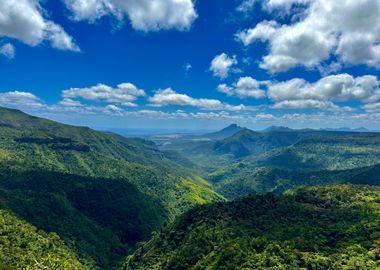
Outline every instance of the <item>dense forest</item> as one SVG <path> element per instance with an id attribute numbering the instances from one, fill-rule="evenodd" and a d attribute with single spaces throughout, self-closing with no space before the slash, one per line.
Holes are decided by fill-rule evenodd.
<path id="1" fill-rule="evenodd" d="M 270 269 L 380 269 L 380 188 L 364 186 L 338 185 L 333 186 L 301 188 L 278 196 L 271 194 L 249 197 L 232 202 L 196 207 L 180 217 L 173 223 L 165 227 L 146 244 L 140 247 L 128 260 L 125 266 L 126 270 L 141 269 Z"/>
<path id="2" fill-rule="evenodd" d="M 100 268 L 107 269 L 118 268 L 126 256 L 132 252 L 136 243 L 150 238 L 153 231 L 194 205 L 224 200 L 222 196 L 213 191 L 211 184 L 180 164 L 187 161 L 174 154 L 160 151 L 153 143 L 140 139 L 128 139 L 114 134 L 95 131 L 85 127 L 74 127 L 27 115 L 19 111 L 0 108 L 0 208 L 12 213 L 21 220 L 30 224 L 42 232 L 55 233 L 60 237 L 84 265 L 89 265 L 90 269 Z M 10 263 L 20 259 L 17 254 L 8 253 Z M 9 265 L 18 268 L 14 263 Z"/>
<path id="3" fill-rule="evenodd" d="M 127 138 L 112 133 L 96 131 L 86 127 L 75 127 L 28 115 L 20 111 L 0 107 L 0 269 L 244 269 L 377 269 L 379 258 L 380 242 L 379 189 L 371 186 L 380 185 L 380 134 L 310 130 L 295 130 L 277 127 L 258 132 L 234 125 L 210 134 L 157 137 Z"/>

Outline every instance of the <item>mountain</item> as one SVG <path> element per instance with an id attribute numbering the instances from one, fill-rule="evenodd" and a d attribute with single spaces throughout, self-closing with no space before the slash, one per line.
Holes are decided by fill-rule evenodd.
<path id="1" fill-rule="evenodd" d="M 247 129 L 243 129 L 232 136 L 220 141 L 216 142 L 214 146 L 215 151 L 224 154 L 230 154 L 237 158 L 245 157 L 252 154 L 256 154 L 260 153 L 276 148 L 288 146 L 296 142 L 300 138 L 299 133 L 293 132 L 284 131 L 261 132 L 257 132 Z"/>
<path id="2" fill-rule="evenodd" d="M 5 210 L 0 210 L 0 269 L 4 270 L 19 269 L 55 269 L 82 270 L 89 269 L 81 263 L 75 253 L 71 251 L 59 237 L 56 233 L 46 233 L 40 230 Z M 32 264 L 36 267 L 31 268 Z"/>
<path id="3" fill-rule="evenodd" d="M 273 195 L 253 196 L 232 202 L 196 207 L 178 218 L 155 235 L 153 239 L 138 249 L 127 261 L 124 270 L 151 269 L 173 270 L 186 269 L 349 269 L 360 269 L 367 270 L 380 268 L 380 187 L 341 185 L 333 186 L 301 188 L 283 195 Z"/>
<path id="4" fill-rule="evenodd" d="M 211 133 L 206 133 L 208 134 L 201 135 L 201 137 L 208 138 L 214 140 L 220 140 L 231 136 L 240 131 L 244 129 L 236 124 L 232 124 L 228 126 L 219 131 Z"/>
<path id="5" fill-rule="evenodd" d="M 311 136 L 302 139 L 288 147 L 275 149 L 271 151 L 262 154 L 251 159 L 257 166 L 266 166 L 298 171 L 339 170 L 343 170 L 371 166 L 379 163 L 380 153 L 380 134 L 376 133 L 364 133 L 330 132 L 326 132 L 318 136 Z"/>
<path id="6" fill-rule="evenodd" d="M 324 185 L 343 183 L 363 184 L 372 185 L 380 185 L 380 165 L 342 170 L 318 170 L 314 171 L 292 170 L 274 168 L 269 166 L 265 167 L 259 167 L 254 163 L 242 162 L 219 170 L 209 174 L 208 179 L 213 182 L 216 191 L 227 199 L 231 200 L 251 195 L 262 194 L 269 192 L 277 193 L 278 194 L 291 189 L 301 186 Z"/>
<path id="7" fill-rule="evenodd" d="M 263 130 L 263 132 L 267 132 L 280 131 L 284 132 L 288 131 L 290 132 L 295 130 L 292 129 L 287 127 L 281 126 L 271 126 Z"/>
<path id="8" fill-rule="evenodd" d="M 274 127 L 265 131 L 258 132 L 245 128 L 226 138 L 218 140 L 177 140 L 158 146 L 162 150 L 176 151 L 196 165 L 198 171 L 203 171 L 210 172 L 243 160 L 260 160 L 257 166 L 277 166 L 296 169 L 322 170 L 326 168 L 346 169 L 356 167 L 373 165 L 377 155 L 377 142 L 380 138 L 379 133 L 373 132 L 347 132 L 318 130 L 306 129 L 296 130 L 280 127 Z M 371 156 L 370 162 L 366 159 L 360 160 L 360 155 Z M 329 153 L 328 158 L 324 160 L 325 153 Z M 366 147 L 361 150 L 359 145 Z M 323 164 L 318 164 L 321 160 Z M 375 149 L 371 149 L 374 145 Z M 351 165 L 348 165 L 350 160 Z"/>
<path id="9" fill-rule="evenodd" d="M 320 130 L 330 131 L 334 131 L 349 132 L 372 132 L 368 129 L 363 127 L 355 128 L 342 127 L 340 128 L 325 128 Z"/>
<path id="10" fill-rule="evenodd" d="M 91 265 L 91 269 L 110 269 L 117 266 L 120 261 L 132 251 L 136 243 L 150 238 L 151 232 L 159 228 L 162 224 L 195 205 L 225 199 L 212 190 L 211 184 L 196 175 L 190 170 L 180 165 L 187 161 L 177 155 L 160 151 L 152 142 L 141 139 L 125 138 L 115 134 L 95 131 L 89 128 L 70 126 L 28 115 L 20 111 L 0 108 L 0 207 L 16 215 L 40 230 L 56 233 L 79 258 L 85 265 Z"/>

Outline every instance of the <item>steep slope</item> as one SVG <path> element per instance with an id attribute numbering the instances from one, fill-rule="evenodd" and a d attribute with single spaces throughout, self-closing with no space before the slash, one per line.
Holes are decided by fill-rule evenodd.
<path id="1" fill-rule="evenodd" d="M 42 231 L 22 220 L 5 210 L 0 210 L 0 269 L 29 269 L 33 270 L 42 269 L 59 269 L 76 270 L 89 269 L 81 263 L 75 253 L 71 251 L 57 235 L 53 233 L 48 234 Z"/>
<path id="2" fill-rule="evenodd" d="M 289 147 L 281 149 L 275 149 L 260 156 L 253 157 L 252 160 L 259 166 L 267 166 L 299 171 L 304 170 L 312 171 L 319 170 L 342 170 L 369 166 L 377 164 L 380 159 L 380 133 L 350 133 L 342 132 L 340 133 L 328 133 L 323 136 L 302 139 Z"/>
<path id="3" fill-rule="evenodd" d="M 187 185 L 189 181 L 197 185 L 199 181 L 188 171 L 183 167 L 178 165 L 173 161 L 174 155 L 167 156 L 162 152 L 151 142 L 140 139 L 130 139 L 109 133 L 98 132 L 85 127 L 75 127 L 27 115 L 19 111 L 0 108 L 0 165 L 9 170 L 20 172 L 34 170 L 51 171 L 93 177 L 102 177 L 112 179 L 123 179 L 137 186 L 140 191 L 160 199 L 170 211 L 172 216 L 180 212 L 182 208 L 188 207 L 195 202 L 183 200 L 183 196 L 178 193 L 178 186 L 193 193 L 189 194 L 195 198 L 199 196 L 208 201 L 218 197 L 207 185 L 200 185 L 198 190 L 190 190 Z"/>
<path id="4" fill-rule="evenodd" d="M 57 233 L 79 257 L 94 269 L 98 267 L 108 269 L 116 266 L 125 257 L 136 242 L 150 238 L 151 232 L 158 229 L 168 218 L 167 211 L 158 200 L 148 196 L 138 191 L 135 186 L 122 180 L 112 180 L 40 171 L 34 171 L 19 173 L 2 171 L 0 175 L 0 207 L 8 210 L 44 231 Z"/>
<path id="5" fill-rule="evenodd" d="M 232 136 L 221 141 L 216 142 L 214 145 L 215 152 L 216 151 L 223 154 L 230 154 L 237 158 L 248 156 L 252 154 L 256 154 L 264 152 L 272 149 L 277 148 L 288 146 L 298 141 L 301 136 L 296 132 L 284 132 L 280 131 L 272 132 L 264 132 L 266 133 L 257 132 L 247 129 L 243 129 L 245 130 L 240 131 Z"/>
<path id="6" fill-rule="evenodd" d="M 294 192 L 279 196 L 269 195 L 251 197 L 228 203 L 220 203 L 194 208 L 166 227 L 148 243 L 140 248 L 127 261 L 125 269 L 168 269 L 172 270 L 181 269 L 294 269 L 356 269 L 371 270 L 380 268 L 380 189 L 375 187 L 342 185 L 338 186 L 312 187 L 299 189 Z"/>
<path id="7" fill-rule="evenodd" d="M 56 232 L 83 260 L 103 269 L 109 269 L 117 265 L 120 260 L 130 252 L 136 242 L 149 239 L 151 232 L 195 204 L 201 204 L 224 199 L 212 190 L 210 184 L 176 163 L 179 156 L 162 152 L 151 142 L 140 139 L 128 139 L 114 134 L 95 131 L 85 127 L 75 127 L 27 115 L 19 111 L 0 108 L 0 208 L 6 209 L 15 213 L 38 228 L 50 232 Z"/>
<path id="8" fill-rule="evenodd" d="M 343 170 L 336 170 L 332 171 L 328 170 L 313 171 L 291 170 L 268 167 L 258 167 L 253 163 L 246 163 L 242 162 L 217 171 L 209 175 L 209 180 L 213 182 L 216 191 L 225 197 L 231 200 L 249 195 L 262 194 L 268 192 L 281 193 L 287 190 L 301 186 L 322 185 L 328 184 L 347 183 L 363 184 L 376 185 L 380 185 L 380 165 L 367 167 Z"/>
<path id="9" fill-rule="evenodd" d="M 240 131 L 244 129 L 236 124 L 232 124 L 216 132 L 206 134 L 199 136 L 201 137 L 208 138 L 212 140 L 221 140 L 234 135 L 235 134 Z"/>

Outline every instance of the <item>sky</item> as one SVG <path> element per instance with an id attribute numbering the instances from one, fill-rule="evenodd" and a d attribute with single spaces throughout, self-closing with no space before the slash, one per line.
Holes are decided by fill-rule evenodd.
<path id="1" fill-rule="evenodd" d="M 298 128 L 349 127 L 365 127 L 371 129 L 380 129 L 380 0 L 350 0 L 344 1 L 316 0 L 86 0 L 0 0 L 0 106 L 20 109 L 31 114 L 71 124 L 102 128 L 216 129 L 234 123 L 257 129 L 274 125 Z"/>

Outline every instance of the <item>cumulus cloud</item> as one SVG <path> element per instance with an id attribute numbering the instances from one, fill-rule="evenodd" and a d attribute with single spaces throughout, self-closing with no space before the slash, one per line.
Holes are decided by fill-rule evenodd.
<path id="1" fill-rule="evenodd" d="M 29 45 L 34 46 L 38 45 L 44 41 L 49 41 L 52 47 L 63 50 L 78 51 L 80 50 L 73 40 L 71 36 L 67 34 L 61 26 L 45 18 L 46 11 L 40 6 L 38 1 L 34 0 L 0 0 L 0 36 L 17 39 Z"/>
<path id="2" fill-rule="evenodd" d="M 264 21 L 259 23 L 258 23 L 255 28 L 245 30 L 236 34 L 236 38 L 240 41 L 246 46 L 250 45 L 252 43 L 256 40 L 267 41 L 273 38 L 276 33 L 279 26 L 277 22 L 275 21 Z"/>
<path id="3" fill-rule="evenodd" d="M 354 77 L 348 74 L 339 74 L 326 76 L 317 81 L 312 83 L 300 78 L 295 78 L 285 81 L 259 81 L 251 77 L 242 77 L 232 85 L 222 84 L 218 85 L 218 91 L 229 96 L 236 96 L 242 98 L 253 98 L 258 99 L 268 97 L 270 101 L 274 102 L 272 108 L 281 109 L 303 109 L 312 108 L 324 110 L 343 110 L 347 111 L 353 109 L 346 106 L 341 107 L 337 105 L 338 103 L 351 102 L 359 102 L 365 104 L 380 103 L 380 82 L 376 76 L 368 75 Z M 369 108 L 372 106 L 365 106 L 362 108 Z"/>
<path id="4" fill-rule="evenodd" d="M 0 55 L 4 55 L 6 58 L 10 59 L 14 58 L 15 54 L 15 49 L 13 45 L 9 43 L 7 43 L 1 46 L 0 47 Z"/>
<path id="5" fill-rule="evenodd" d="M 261 89 L 263 82 L 258 81 L 251 77 L 241 77 L 237 82 L 232 85 L 234 86 L 229 86 L 225 84 L 220 84 L 218 87 L 218 91 L 224 93 L 229 96 L 237 96 L 241 98 L 249 98 L 260 99 L 265 97 L 266 96 L 265 91 Z"/>
<path id="6" fill-rule="evenodd" d="M 364 105 L 363 108 L 364 109 L 369 112 L 371 112 L 380 111 L 380 102 L 376 103 L 372 103 Z"/>
<path id="7" fill-rule="evenodd" d="M 234 65 L 237 65 L 238 61 L 237 61 L 235 56 L 231 57 L 224 53 L 221 54 L 216 56 L 215 57 L 211 62 L 210 69 L 213 72 L 214 76 L 224 79 L 228 77 Z"/>
<path id="8" fill-rule="evenodd" d="M 318 67 L 322 62 L 330 60 L 334 54 L 343 64 L 365 64 L 369 66 L 380 67 L 380 16 L 380 0 L 339 1 L 319 0 L 294 0 L 289 1 L 277 0 L 266 0 L 263 5 L 269 10 L 290 9 L 297 4 L 303 4 L 307 7 L 297 16 L 298 20 L 290 24 L 281 24 L 275 21 L 263 21 L 252 28 L 241 31 L 235 37 L 247 46 L 256 41 L 268 42 L 269 54 L 263 57 L 260 67 L 273 72 L 282 72 L 301 65 L 309 68 Z"/>
<path id="9" fill-rule="evenodd" d="M 309 83 L 303 79 L 297 78 L 282 82 L 270 83 L 268 87 L 268 97 L 275 102 L 273 108 L 296 108 L 300 109 L 307 108 L 317 108 L 327 110 L 343 109 L 347 110 L 350 108 L 344 107 L 338 107 L 332 102 L 340 102 L 355 101 L 365 103 L 372 103 L 377 102 L 377 97 L 380 97 L 379 82 L 376 76 L 369 75 L 354 77 L 348 74 L 340 74 L 325 77 L 313 83 Z"/>
<path id="10" fill-rule="evenodd" d="M 268 1 L 264 2 L 264 8 L 270 11 L 272 11 L 278 9 L 285 9 L 285 11 L 289 11 L 291 8 L 297 5 L 307 4 L 308 3 L 313 0 L 266 0 Z"/>
<path id="11" fill-rule="evenodd" d="M 340 102 L 357 100 L 358 101 L 366 101 L 376 94 L 379 86 L 379 82 L 376 77 L 371 75 L 361 76 L 355 78 L 348 74 L 341 74 L 337 75 L 333 75 L 325 77 L 314 83 L 307 82 L 303 79 L 297 78 L 283 82 L 269 84 L 268 95 L 273 101 L 298 100 L 306 100 L 333 101 Z"/>
<path id="12" fill-rule="evenodd" d="M 134 85 L 130 83 L 123 83 L 118 85 L 114 88 L 104 84 L 98 84 L 94 86 L 82 88 L 71 88 L 62 92 L 62 97 L 66 99 L 71 101 L 71 99 L 80 98 L 91 101 L 100 102 L 115 103 L 120 104 L 124 106 L 137 106 L 133 102 L 138 98 L 146 95 L 144 90 L 138 88 Z"/>
<path id="13" fill-rule="evenodd" d="M 258 0 L 244 0 L 236 9 L 237 11 L 245 13 L 252 10 L 254 6 L 257 1 Z"/>
<path id="14" fill-rule="evenodd" d="M 150 105 L 158 107 L 174 105 L 179 106 L 191 106 L 200 108 L 204 110 L 225 110 L 238 111 L 251 110 L 255 110 L 256 108 L 248 106 L 242 105 L 232 105 L 226 104 L 218 100 L 201 98 L 199 99 L 191 97 L 185 94 L 180 94 L 169 88 L 165 89 L 156 91 L 155 95 L 149 98 Z"/>
<path id="15" fill-rule="evenodd" d="M 323 101 L 317 100 L 307 99 L 305 100 L 287 100 L 275 103 L 273 107 L 273 108 L 280 109 L 310 109 L 308 108 L 327 110 L 338 110 L 341 108 L 329 101 Z"/>
<path id="16" fill-rule="evenodd" d="M 72 13 L 73 20 L 87 20 L 91 22 L 107 15 L 111 15 L 116 17 L 121 20 L 126 16 L 128 17 L 134 29 L 145 31 L 156 31 L 164 29 L 171 29 L 186 30 L 190 28 L 193 22 L 198 17 L 192 0 L 64 0 L 67 7 Z"/>
<path id="17" fill-rule="evenodd" d="M 35 110 L 44 108 L 45 106 L 44 102 L 39 98 L 33 94 L 28 92 L 16 91 L 9 91 L 11 92 L 0 93 L 0 105 L 5 107 L 14 108 L 24 108 L 33 109 Z"/>

